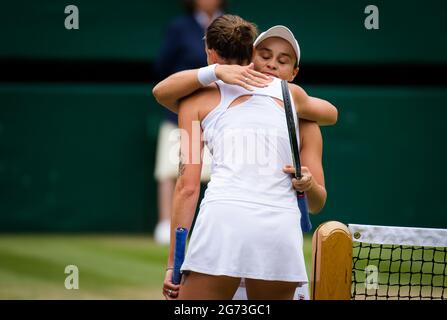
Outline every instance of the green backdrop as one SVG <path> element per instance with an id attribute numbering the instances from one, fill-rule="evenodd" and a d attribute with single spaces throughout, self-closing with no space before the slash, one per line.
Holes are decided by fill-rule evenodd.
<path id="1" fill-rule="evenodd" d="M 156 185 L 153 176 L 158 127 L 162 117 L 161 109 L 150 94 L 154 83 L 131 84 L 10 82 L 4 81 L 0 83 L 0 231 L 65 231 L 145 232 L 153 230 L 156 220 Z M 324 220 L 389 225 L 447 227 L 447 216 L 443 207 L 442 185 L 447 177 L 442 165 L 447 161 L 444 146 L 447 94 L 444 86 L 437 87 L 305 86 L 309 94 L 331 100 L 339 109 L 339 121 L 336 126 L 323 128 L 325 173 L 329 197 L 324 211 L 313 220 L 315 225 Z M 447 11 L 447 2 L 430 0 L 423 3 L 407 1 L 305 1 L 285 0 L 279 5 L 269 0 L 249 1 L 231 0 L 229 10 L 256 22 L 261 30 L 278 23 L 291 26 L 302 46 L 302 63 L 325 64 L 374 65 L 378 63 L 428 63 L 443 65 L 447 62 L 446 30 L 443 13 Z M 154 61 L 169 18 L 182 11 L 177 1 L 74 1 L 80 11 L 80 31 L 67 31 L 64 27 L 64 3 L 56 0 L 32 1 L 19 0 L 2 3 L 0 14 L 0 62 L 7 62 L 9 58 L 34 60 L 125 61 Z M 380 11 L 380 30 L 368 31 L 363 27 L 364 9 L 368 4 L 376 4 Z"/>
<path id="2" fill-rule="evenodd" d="M 154 158 L 158 126 L 160 119 L 160 108 L 155 106 L 149 85 L 50 85 L 0 85 L 0 191 L 0 231 L 36 231 L 40 230 L 61 231 L 132 231 L 139 232 L 148 230 L 156 217 L 156 191 L 153 176 Z"/>
<path id="3" fill-rule="evenodd" d="M 138 232 L 151 230 L 156 220 L 156 186 L 153 176 L 157 132 L 161 114 L 151 95 L 151 87 L 144 85 L 4 85 L 0 86 L 0 231 L 127 231 Z M 338 106 L 340 114 L 338 125 L 331 127 L 323 127 L 324 147 L 324 165 L 329 196 L 326 208 L 314 220 L 315 225 L 321 221 L 334 219 L 354 223 L 447 227 L 447 217 L 443 208 L 443 184 L 447 177 L 442 166 L 447 160 L 444 150 L 444 124 L 446 116 L 447 92 L 440 88 L 330 87 L 305 87 L 310 94 L 331 100 Z"/>
<path id="4" fill-rule="evenodd" d="M 269 0 L 229 0 L 228 12 L 238 14 L 256 23 L 261 31 L 276 24 L 283 24 L 289 26 L 299 40 L 302 50 L 302 63 L 364 63 L 423 62 L 446 63 L 447 57 L 445 12 L 447 12 L 447 2 L 440 0 L 413 1 L 403 0 L 384 1 L 348 0 L 335 1 L 329 0 L 308 1 L 304 0 L 284 0 L 279 3 Z M 113 0 L 102 1 L 78 0 L 67 3 L 56 0 L 18 0 L 3 3 L 0 12 L 0 38 L 2 42 L 0 49 L 0 57 L 24 57 L 34 59 L 96 59 L 141 60 L 152 59 L 157 53 L 166 26 L 171 17 L 181 12 L 180 0 L 153 1 L 145 0 L 131 0 L 127 1 Z M 67 31 L 64 26 L 65 16 L 64 7 L 69 4 L 78 5 L 80 17 L 80 30 Z M 369 31 L 364 28 L 365 7 L 372 4 L 379 8 L 379 30 Z"/>

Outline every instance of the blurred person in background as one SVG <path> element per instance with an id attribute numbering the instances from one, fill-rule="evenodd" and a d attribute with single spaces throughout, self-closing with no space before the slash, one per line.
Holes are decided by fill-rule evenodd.
<path id="1" fill-rule="evenodd" d="M 207 59 L 205 51 L 204 36 L 207 28 L 215 18 L 222 15 L 226 5 L 226 0 L 185 0 L 183 1 L 187 14 L 174 18 L 169 25 L 157 59 L 154 65 L 154 70 L 159 78 L 164 78 L 179 71 L 207 66 Z M 154 231 L 154 240 L 161 244 L 169 244 L 170 238 L 170 224 L 172 208 L 172 201 L 178 170 L 179 135 L 177 129 L 177 115 L 169 111 L 165 111 L 164 119 L 160 126 L 158 138 L 155 172 L 155 177 L 158 183 L 158 221 Z M 201 178 L 202 182 L 208 182 L 210 174 L 210 161 L 209 151 L 205 149 L 204 164 Z"/>

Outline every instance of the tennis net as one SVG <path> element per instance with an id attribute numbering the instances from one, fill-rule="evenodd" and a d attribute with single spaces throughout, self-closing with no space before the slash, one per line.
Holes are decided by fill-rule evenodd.
<path id="1" fill-rule="evenodd" d="M 352 258 L 352 275 L 351 298 L 365 300 L 447 300 L 447 229 L 415 228 L 375 226 L 350 224 L 348 228 L 352 236 L 353 245 Z"/>

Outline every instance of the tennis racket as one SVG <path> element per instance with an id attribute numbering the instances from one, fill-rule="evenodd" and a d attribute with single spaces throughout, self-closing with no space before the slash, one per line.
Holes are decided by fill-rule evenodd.
<path id="1" fill-rule="evenodd" d="M 284 105 L 286 117 L 289 136 L 290 143 L 292 154 L 293 164 L 295 168 L 295 177 L 300 180 L 302 176 L 301 171 L 301 167 L 299 150 L 295 124 L 294 117 L 289 92 L 288 83 L 286 80 L 282 80 L 281 83 Z M 297 191 L 297 196 L 298 206 L 300 210 L 301 214 L 301 218 L 300 222 L 302 231 L 304 232 L 308 232 L 313 228 L 310 221 L 307 200 L 305 193 Z"/>
<path id="2" fill-rule="evenodd" d="M 175 234 L 174 262 L 172 280 L 172 284 L 180 284 L 182 275 L 180 270 L 185 258 L 185 253 L 187 234 L 188 232 L 186 228 L 177 228 Z"/>

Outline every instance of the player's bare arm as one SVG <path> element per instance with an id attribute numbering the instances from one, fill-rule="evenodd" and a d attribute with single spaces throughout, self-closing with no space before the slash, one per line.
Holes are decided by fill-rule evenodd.
<path id="1" fill-rule="evenodd" d="M 184 227 L 190 229 L 195 212 L 200 192 L 200 178 L 202 166 L 202 160 L 201 156 L 203 148 L 201 134 L 194 134 L 199 121 L 199 111 L 197 106 L 200 99 L 200 94 L 195 94 L 182 100 L 179 104 L 179 127 L 182 131 L 180 141 L 180 169 L 175 188 L 173 199 L 173 210 L 171 220 L 171 233 L 170 248 L 167 266 L 173 266 L 174 258 L 175 233 L 176 227 Z M 164 284 L 164 290 L 172 290 L 170 298 L 177 298 L 179 287 L 172 284 L 171 277 L 172 271 L 168 269 Z"/>
<path id="2" fill-rule="evenodd" d="M 191 94 L 204 86 L 198 80 L 198 69 L 193 69 L 179 72 L 172 75 L 157 84 L 152 91 L 158 103 L 167 108 L 173 112 L 178 113 L 179 109 L 178 104 L 181 99 Z M 267 86 L 271 79 L 267 76 L 254 70 L 252 64 L 245 66 L 220 64 L 215 67 L 215 76 L 221 80 L 228 84 L 232 84 L 241 86 L 248 90 L 252 90 L 252 86 L 263 87 Z"/>
<path id="3" fill-rule="evenodd" d="M 197 104 L 199 94 L 194 94 L 182 100 L 179 104 L 179 129 L 181 130 L 180 147 L 180 169 L 173 200 L 173 220 L 171 224 L 174 231 L 178 227 L 185 227 L 189 230 L 191 225 L 193 216 L 195 212 L 200 190 L 200 179 L 202 167 L 202 159 L 203 143 L 201 133 L 197 135 L 197 128 L 200 129 L 199 118 L 199 112 Z"/>
<path id="4" fill-rule="evenodd" d="M 306 192 L 310 212 L 315 214 L 321 211 L 325 204 L 327 196 L 327 193 L 325 187 L 324 172 L 322 163 L 323 141 L 320 129 L 317 123 L 303 120 L 300 120 L 300 129 L 302 134 L 300 155 L 301 155 L 302 166 L 306 167 L 311 175 L 311 187 Z"/>
<path id="5" fill-rule="evenodd" d="M 327 193 L 325 188 L 324 173 L 322 163 L 322 158 L 323 142 L 320 129 L 317 123 L 301 119 L 299 125 L 300 126 L 301 148 L 300 152 L 302 176 L 300 180 L 293 178 L 292 181 L 294 189 L 300 191 L 305 192 L 307 197 L 310 212 L 315 214 L 321 211 L 325 204 Z M 291 174 L 295 173 L 295 169 L 291 166 L 286 166 L 283 172 Z"/>
<path id="6" fill-rule="evenodd" d="M 189 70 L 178 72 L 168 77 L 160 82 L 154 87 L 152 92 L 158 103 L 167 108 L 172 112 L 179 113 L 179 103 L 180 99 L 189 95 L 203 86 L 199 82 L 197 77 L 198 69 L 193 70 Z"/>
<path id="7" fill-rule="evenodd" d="M 334 105 L 327 101 L 319 98 L 309 96 L 302 88 L 294 84 L 289 84 L 298 114 L 300 118 L 312 121 L 316 121 L 320 125 L 332 125 L 337 122 L 338 114 L 337 108 Z"/>

